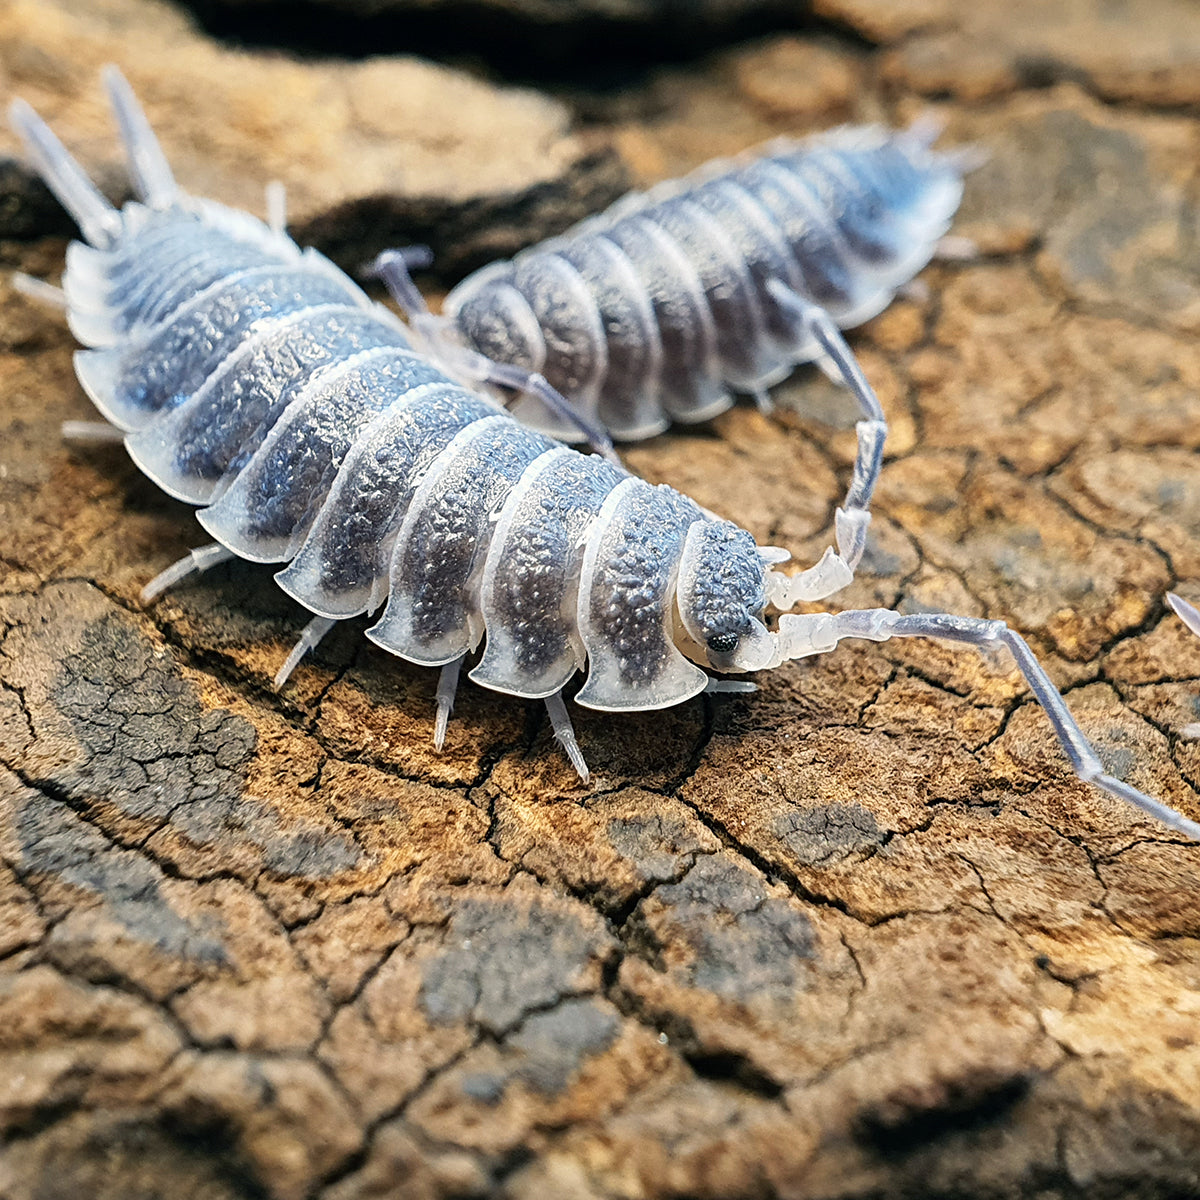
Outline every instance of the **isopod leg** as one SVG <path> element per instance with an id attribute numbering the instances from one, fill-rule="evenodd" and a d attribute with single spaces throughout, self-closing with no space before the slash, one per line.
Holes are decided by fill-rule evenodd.
<path id="1" fill-rule="evenodd" d="M 922 279 L 916 278 L 900 285 L 896 292 L 897 297 L 918 304 L 927 304 L 931 297 L 931 292 L 927 283 Z"/>
<path id="2" fill-rule="evenodd" d="M 194 574 L 202 573 L 219 564 L 235 557 L 232 551 L 216 542 L 195 549 L 152 579 L 143 589 L 140 595 L 140 601 L 143 606 L 147 605 L 172 586 Z"/>
<path id="3" fill-rule="evenodd" d="M 1185 625 L 1194 634 L 1200 637 L 1200 610 L 1174 593 L 1168 593 L 1167 599 L 1170 606 Z M 1192 722 L 1184 725 L 1179 731 L 1180 736 L 1192 739 L 1200 737 L 1200 722 Z"/>
<path id="4" fill-rule="evenodd" d="M 25 297 L 50 308 L 64 311 L 69 307 L 65 291 L 61 288 L 20 271 L 12 273 L 11 282 L 14 290 Z"/>
<path id="5" fill-rule="evenodd" d="M 953 262 L 969 262 L 978 260 L 980 256 L 979 246 L 973 239 L 960 235 L 945 235 L 938 241 L 934 251 L 934 257 L 940 261 Z"/>
<path id="6" fill-rule="evenodd" d="M 704 690 L 705 694 L 749 694 L 757 691 L 757 685 L 750 681 L 738 680 L 730 680 L 711 676 Z"/>
<path id="7" fill-rule="evenodd" d="M 436 713 L 434 737 L 435 748 L 440 751 L 443 747 L 450 717 L 452 713 L 461 670 L 465 656 L 460 657 L 442 666 L 436 693 Z"/>
<path id="8" fill-rule="evenodd" d="M 843 638 L 861 638 L 880 642 L 896 637 L 938 638 L 968 644 L 982 649 L 999 643 L 1009 650 L 1034 697 L 1045 712 L 1077 776 L 1127 802 L 1172 829 L 1200 841 L 1200 824 L 1105 772 L 1098 755 L 1081 730 L 1062 697 L 1022 637 L 1002 621 L 934 613 L 906 615 L 887 609 L 850 610 L 839 614 L 786 614 L 780 618 L 779 659 L 784 661 L 830 650 Z"/>
<path id="9" fill-rule="evenodd" d="M 835 521 L 837 553 L 828 552 L 816 566 L 788 581 L 788 590 L 775 601 L 780 608 L 789 608 L 802 599 L 813 601 L 825 598 L 849 584 L 865 549 L 870 502 L 881 471 L 887 424 L 880 402 L 834 322 L 825 311 L 797 294 L 778 280 L 771 280 L 767 286 L 778 303 L 797 323 L 798 331 L 815 339 L 826 356 L 835 364 L 841 377 L 858 404 L 863 417 L 856 425 L 857 451 L 852 479 L 843 506 L 837 510 Z"/>
<path id="10" fill-rule="evenodd" d="M 106 443 L 123 442 L 126 436 L 125 431 L 105 421 L 91 421 L 70 420 L 62 422 L 61 435 L 65 441 L 88 443 Z"/>
<path id="11" fill-rule="evenodd" d="M 277 692 L 281 690 L 305 654 L 317 646 L 322 639 L 337 622 L 333 619 L 316 615 L 309 621 L 304 628 L 299 639 L 288 655 L 284 663 L 276 674 L 273 681 L 273 690 Z"/>
<path id="12" fill-rule="evenodd" d="M 1167 598 L 1172 609 L 1192 633 L 1200 636 L 1200 610 L 1175 593 L 1168 593 Z"/>
<path id="13" fill-rule="evenodd" d="M 560 691 L 546 697 L 545 702 L 555 739 L 559 742 L 583 782 L 587 783 L 590 777 L 590 772 L 577 741 L 573 726 Z"/>
<path id="14" fill-rule="evenodd" d="M 481 382 L 512 389 L 538 399 L 560 419 L 575 426 L 583 435 L 589 446 L 607 460 L 618 466 L 622 465 L 607 432 L 582 414 L 540 374 L 514 365 L 497 363 L 475 352 L 464 351 L 461 358 L 456 354 L 452 361 L 455 367 L 472 374 Z"/>
<path id="15" fill-rule="evenodd" d="M 383 281 L 394 301 L 398 304 L 407 320 L 413 323 L 423 317 L 432 316 L 423 296 L 412 279 L 410 272 L 414 267 L 428 267 L 434 259 L 428 247 L 421 245 L 383 250 L 362 272 L 369 278 L 378 278 Z"/>

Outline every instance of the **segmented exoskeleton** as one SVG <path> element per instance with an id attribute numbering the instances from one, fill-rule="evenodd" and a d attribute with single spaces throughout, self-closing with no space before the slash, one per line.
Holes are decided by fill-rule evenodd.
<path id="1" fill-rule="evenodd" d="M 524 385 L 528 394 L 512 408 L 519 419 L 557 437 L 603 445 L 605 432 L 621 440 L 639 440 L 661 432 L 671 423 L 704 421 L 731 407 L 733 389 L 752 392 L 763 409 L 771 407 L 766 389 L 802 362 L 817 360 L 833 379 L 848 386 L 860 410 L 854 484 L 837 518 L 838 562 L 828 562 L 830 592 L 847 583 L 862 554 L 870 500 L 879 474 L 887 428 L 884 412 L 838 331 L 876 316 L 933 256 L 961 199 L 963 174 L 979 156 L 977 151 L 935 152 L 936 125 L 922 121 L 900 133 L 874 126 L 844 127 L 800 141 L 783 138 L 737 160 L 712 162 L 690 175 L 626 197 L 569 231 L 475 272 L 450 292 L 441 317 L 430 314 L 398 255 L 382 256 L 377 265 L 427 351 L 450 369 L 469 371 L 472 355 L 481 356 L 493 381 Z M 529 386 L 531 378 L 549 385 L 542 396 Z M 506 381 L 498 374 L 497 362 L 513 373 Z"/>
<path id="2" fill-rule="evenodd" d="M 378 645 L 415 663 L 441 667 L 436 738 L 444 736 L 461 665 L 483 639 L 485 649 L 470 678 L 497 691 L 546 701 L 556 734 L 584 779 L 588 774 L 563 703 L 562 688 L 585 662 L 588 676 L 575 700 L 600 710 L 655 709 L 679 703 L 712 685 L 708 672 L 753 672 L 833 648 L 842 637 L 934 636 L 983 646 L 998 641 L 1010 647 L 1079 774 L 1193 837 L 1200 826 L 1104 772 L 1097 757 L 1023 641 L 1001 622 L 934 614 L 906 616 L 887 610 L 767 617 L 808 597 L 807 576 L 787 577 L 773 568 L 783 556 L 666 486 L 651 486 L 598 456 L 584 456 L 520 424 L 491 400 L 455 383 L 411 347 L 403 326 L 318 253 L 300 250 L 284 233 L 278 204 L 273 225 L 180 191 L 127 84 L 113 68 L 106 75 L 140 200 L 114 210 L 30 107 L 17 101 L 11 115 L 43 177 L 78 222 L 88 244 L 72 243 L 61 297 L 73 329 L 92 348 L 76 353 L 78 377 L 101 412 L 121 430 L 134 461 L 169 493 L 204 507 L 199 520 L 218 539 L 152 580 L 144 597 L 230 556 L 287 564 L 276 579 L 315 616 L 279 674 L 279 685 L 332 622 L 386 606 L 368 635 Z M 47 298 L 57 290 L 36 282 L 26 288 Z"/>
<path id="3" fill-rule="evenodd" d="M 802 362 L 822 358 L 822 348 L 787 295 L 818 305 L 840 328 L 854 327 L 880 312 L 930 259 L 962 197 L 961 157 L 930 150 L 931 129 L 921 124 L 901 133 L 872 126 L 839 128 L 803 141 L 781 139 L 740 160 L 712 162 L 690 175 L 629 196 L 565 233 L 475 272 L 450 292 L 443 309 L 458 337 L 491 359 L 537 370 L 582 411 L 620 439 L 637 440 L 663 431 L 670 421 L 703 421 L 731 406 L 730 389 L 760 394 Z"/>

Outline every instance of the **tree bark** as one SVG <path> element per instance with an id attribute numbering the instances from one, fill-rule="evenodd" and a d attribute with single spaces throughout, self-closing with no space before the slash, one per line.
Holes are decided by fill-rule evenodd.
<path id="1" fill-rule="evenodd" d="M 1076 780 L 1012 666 L 943 644 L 852 645 L 761 677 L 757 695 L 700 698 L 661 714 L 574 714 L 593 781 L 580 785 L 537 707 L 464 686 L 441 755 L 431 745 L 435 676 L 370 647 L 357 621 L 339 627 L 276 696 L 269 681 L 306 618 L 258 565 L 227 564 L 140 609 L 143 583 L 205 536 L 112 446 L 65 446 L 60 422 L 92 417 L 71 370 L 72 338 L 4 280 L 0 289 L 0 1033 L 0 1200 L 82 1196 L 128 1200 L 379 1200 L 465 1197 L 564 1198 L 1175 1197 L 1200 1193 L 1200 851 Z M 605 200 L 624 171 L 641 185 L 783 133 L 873 117 L 900 124 L 936 104 L 948 143 L 985 148 L 954 231 L 977 241 L 979 258 L 929 267 L 918 291 L 850 337 L 893 425 L 864 571 L 835 605 L 940 609 L 1006 619 L 1034 645 L 1111 770 L 1197 819 L 1199 644 L 1162 606 L 1168 587 L 1200 601 L 1199 33 L 1165 0 L 1121 14 L 1109 6 L 887 4 L 822 0 L 828 30 L 752 43 L 588 101 L 598 153 L 570 135 L 554 101 L 496 94 L 457 114 L 461 144 L 483 155 L 489 106 L 540 125 L 556 150 L 463 178 L 359 205 L 374 146 L 402 161 L 418 133 L 348 141 L 330 158 L 330 94 L 351 95 L 357 68 L 233 54 L 143 0 L 115 0 L 95 13 L 19 4 L 0 17 L 0 54 L 11 88 L 37 101 L 105 182 L 116 181 L 115 147 L 101 135 L 95 65 L 112 54 L 128 66 L 186 186 L 234 203 L 294 167 L 298 224 L 349 261 L 375 244 L 363 212 L 424 210 L 470 247 L 445 269 L 542 235 Z M 809 560 L 822 551 L 854 457 L 853 411 L 846 395 L 806 368 L 780 390 L 773 419 L 744 404 L 713 423 L 628 449 L 628 464 Z M 6 265 L 55 278 L 66 245 L 41 194 L 12 167 L 0 172 L 10 220 Z M 272 126 L 227 111 L 266 80 L 287 88 L 288 146 L 268 145 Z M 378 89 L 426 68 L 381 60 L 369 66 Z"/>

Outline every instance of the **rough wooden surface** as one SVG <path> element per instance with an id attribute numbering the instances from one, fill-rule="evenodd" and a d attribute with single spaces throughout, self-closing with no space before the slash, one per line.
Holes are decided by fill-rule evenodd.
<path id="1" fill-rule="evenodd" d="M 286 184 L 291 229 L 306 244 L 317 244 L 351 270 L 387 246 L 415 240 L 432 246 L 442 270 L 465 270 L 516 251 L 534 229 L 541 235 L 602 207 L 624 189 L 622 166 L 605 144 L 590 145 L 570 130 L 571 114 L 561 102 L 528 89 L 496 87 L 461 71 L 400 54 L 355 62 L 300 62 L 275 53 L 240 50 L 205 38 L 183 12 L 157 0 L 6 0 L 0 7 L 0 91 L 26 97 L 81 155 L 114 197 L 127 191 L 126 176 L 96 74 L 103 63 L 118 61 L 156 122 L 173 166 L 193 189 L 262 215 L 264 183 L 274 179 Z M 27 236 L 46 208 L 24 172 L 0 173 L 0 236 Z M 17 152 L 17 138 L 0 124 L 0 156 Z"/>
<path id="2" fill-rule="evenodd" d="M 0 570 L 0 1198 L 12 1200 L 564 1198 L 1183 1197 L 1200 1190 L 1200 853 L 1075 781 L 1009 665 L 934 645 L 852 646 L 764 677 L 760 693 L 626 719 L 579 712 L 579 736 L 596 776 L 579 787 L 536 709 L 466 687 L 442 756 L 430 749 L 434 676 L 375 651 L 354 622 L 335 633 L 278 698 L 268 681 L 305 618 L 256 566 L 227 566 L 141 612 L 139 586 L 202 537 L 185 508 L 160 496 L 114 448 L 66 449 L 58 423 L 89 414 L 71 372 L 69 335 L 0 282 Z M 900 302 L 852 339 L 894 425 L 865 573 L 838 603 L 939 607 L 1009 619 L 1032 640 L 1114 771 L 1199 817 L 1200 750 L 1178 732 L 1200 713 L 1200 647 L 1161 606 L 1169 585 L 1200 601 L 1199 123 L 1174 86 L 1133 91 L 1010 74 L 983 91 L 914 68 L 938 7 L 829 2 L 839 21 L 874 21 L 879 50 L 831 39 L 779 38 L 661 74 L 602 110 L 603 128 L 635 178 L 650 180 L 777 133 L 874 115 L 900 122 L 932 106 L 948 117 L 947 143 L 979 143 L 992 157 L 971 179 L 958 230 L 979 240 L 982 260 L 927 270 L 928 298 Z M 661 438 L 630 451 L 628 462 L 803 555 L 820 552 L 854 452 L 850 413 L 841 394 L 807 370 L 781 390 L 777 421 L 742 406 L 709 428 Z M 6 262 L 48 276 L 61 269 L 62 240 L 3 244 Z M 996 14 L 935 35 L 1003 58 Z M 1148 4 L 1122 24 L 1144 83 L 1166 66 L 1140 47 Z M 135 72 L 171 142 L 172 105 L 159 108 L 153 61 Z M 302 94 L 289 115 L 298 133 L 323 113 Z M 57 50 L 30 42 L 4 59 L 37 64 Z M 95 105 L 94 78 L 83 74 L 70 93 Z M 1066 49 L 1085 55 L 1087 12 Z"/>

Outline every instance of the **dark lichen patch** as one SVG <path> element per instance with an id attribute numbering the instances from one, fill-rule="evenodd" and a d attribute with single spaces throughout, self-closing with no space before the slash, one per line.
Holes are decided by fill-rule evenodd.
<path id="1" fill-rule="evenodd" d="M 530 778 L 525 761 L 509 757 L 499 764 L 480 793 L 490 801 L 493 823 L 490 839 L 501 859 L 519 865 L 546 884 L 559 883 L 620 923 L 650 887 L 680 878 L 699 854 L 711 853 L 720 847 L 717 837 L 683 807 L 659 793 L 632 787 L 609 792 L 598 789 L 570 800 L 553 788 L 538 788 L 538 777 Z"/>
<path id="2" fill-rule="evenodd" d="M 234 841 L 247 844 L 259 850 L 263 866 L 277 875 L 310 879 L 328 878 L 354 867 L 360 861 L 361 851 L 352 835 L 344 831 L 334 831 L 302 819 L 284 820 L 276 809 L 250 796 L 231 798 L 215 797 L 175 809 L 170 816 L 170 825 L 194 843 L 200 845 L 219 845 Z"/>
<path id="3" fill-rule="evenodd" d="M 84 753 L 83 765 L 66 769 L 42 781 L 59 792 L 85 801 L 95 797 L 110 803 L 129 816 L 173 828 L 197 846 L 248 844 L 258 849 L 264 867 L 281 875 L 323 879 L 354 866 L 361 852 L 346 831 L 329 829 L 304 819 L 285 821 L 276 809 L 245 793 L 246 777 L 257 747 L 258 733 L 247 720 L 222 708 L 205 709 L 193 684 L 183 678 L 171 652 L 152 645 L 127 618 L 113 613 L 86 626 L 78 650 L 63 657 L 51 693 L 52 701 L 69 722 Z"/>
<path id="4" fill-rule="evenodd" d="M 84 753 L 84 763 L 49 782 L 74 792 L 86 791 L 106 798 L 132 816 L 167 819 L 182 805 L 208 801 L 227 808 L 239 798 L 258 737 L 252 724 L 222 709 L 204 711 L 193 686 L 183 679 L 170 654 L 156 648 L 126 619 L 112 614 L 86 626 L 78 650 L 64 657 L 50 696 L 61 713 L 68 718 Z"/>
<path id="5" fill-rule="evenodd" d="M 1150 169 L 1145 143 L 1123 131 L 1105 127 L 1071 111 L 1050 112 L 1018 133 L 1026 147 L 1052 168 L 1041 184 L 1053 188 L 1052 227 L 1047 231 L 1052 242 L 1057 243 L 1068 266 L 1078 278 L 1113 283 L 1112 256 L 1165 214 L 1159 192 L 1145 186 Z"/>
<path id="6" fill-rule="evenodd" d="M 666 906 L 672 934 L 687 943 L 692 955 L 685 971 L 693 986 L 729 999 L 747 1000 L 757 995 L 780 997 L 791 994 L 801 982 L 806 961 L 813 958 L 817 949 L 810 919 L 787 901 L 769 895 L 759 878 L 723 853 L 701 858 L 680 883 L 664 886 L 654 894 L 655 903 Z"/>
<path id="7" fill-rule="evenodd" d="M 722 913 L 737 916 L 757 910 L 766 899 L 766 890 L 761 877 L 735 862 L 728 854 L 717 854 L 700 859 L 681 881 L 659 888 L 656 894 L 658 900 L 679 912 Z"/>
<path id="8" fill-rule="evenodd" d="M 512 888 L 492 900 L 474 898 L 461 901 L 455 908 L 446 930 L 445 949 L 424 966 L 419 1001 L 431 1022 L 445 1024 L 471 1020 L 495 1035 L 513 1027 L 528 1013 L 554 1004 L 564 997 L 587 989 L 596 975 L 596 968 L 610 943 L 598 920 L 588 917 L 585 911 L 562 901 L 517 895 Z"/>
<path id="9" fill-rule="evenodd" d="M 611 819 L 606 826 L 607 837 L 614 848 L 633 868 L 643 881 L 649 883 L 665 882 L 675 878 L 688 858 L 712 848 L 702 836 L 702 829 L 675 811 L 666 809 L 653 813 L 638 813 Z"/>
<path id="10" fill-rule="evenodd" d="M 137 852 L 117 846 L 81 820 L 65 804 L 35 793 L 27 793 L 14 814 L 14 830 L 19 850 L 19 868 L 28 877 L 51 876 L 100 899 L 110 917 L 136 939 L 171 958 L 216 965 L 227 961 L 222 939 L 211 928 L 200 928 L 174 910 L 162 891 L 163 874 L 160 868 Z M 67 911 L 80 903 L 76 898 Z"/>
<path id="11" fill-rule="evenodd" d="M 795 861 L 804 866 L 825 866 L 871 850 L 882 844 L 883 835 L 872 813 L 861 805 L 833 803 L 813 808 L 803 809 L 791 808 L 777 816 L 773 824 L 773 831 L 787 847 Z"/>
<path id="12" fill-rule="evenodd" d="M 459 1084 L 462 1094 L 470 1100 L 485 1104 L 494 1105 L 502 1099 L 507 1083 L 504 1073 L 492 1071 L 477 1071 L 464 1074 Z"/>
<path id="13" fill-rule="evenodd" d="M 606 1050 L 617 1036 L 621 1023 L 619 1015 L 609 1006 L 590 998 L 567 999 L 548 1011 L 533 1014 L 503 1042 L 501 1052 L 491 1069 L 469 1069 L 459 1077 L 458 1086 L 463 1095 L 473 1101 L 487 1105 L 499 1104 L 511 1084 L 519 1083 L 546 1097 L 558 1096 L 567 1089 L 575 1073 L 585 1060 Z"/>
<path id="14" fill-rule="evenodd" d="M 1003 149 L 979 172 L 978 187 L 969 189 L 963 215 L 968 224 L 986 211 L 988 222 L 1036 223 L 1044 250 L 1038 262 L 1046 276 L 1073 298 L 1094 303 L 1126 307 L 1166 321 L 1179 320 L 1191 328 L 1200 294 L 1200 255 L 1194 235 L 1198 214 L 1195 196 L 1166 177 L 1148 139 L 1124 128 L 1113 128 L 1100 108 L 1081 111 L 1064 107 L 1012 122 L 1005 132 Z"/>
<path id="15" fill-rule="evenodd" d="M 692 967 L 692 979 L 696 986 L 724 997 L 745 1000 L 759 994 L 779 996 L 792 992 L 802 977 L 797 963 L 814 956 L 814 939 L 810 921 L 781 900 L 769 899 L 760 910 L 738 916 L 730 926 L 702 932 L 696 943 L 696 960 Z"/>
<path id="16" fill-rule="evenodd" d="M 554 1095 L 565 1089 L 572 1075 L 586 1057 L 605 1051 L 617 1034 L 620 1024 L 617 1014 L 608 1006 L 591 999 L 565 1000 L 549 1012 L 533 1014 L 506 1042 L 506 1046 L 522 1056 L 513 1073 L 518 1078 L 543 1094 Z"/>

